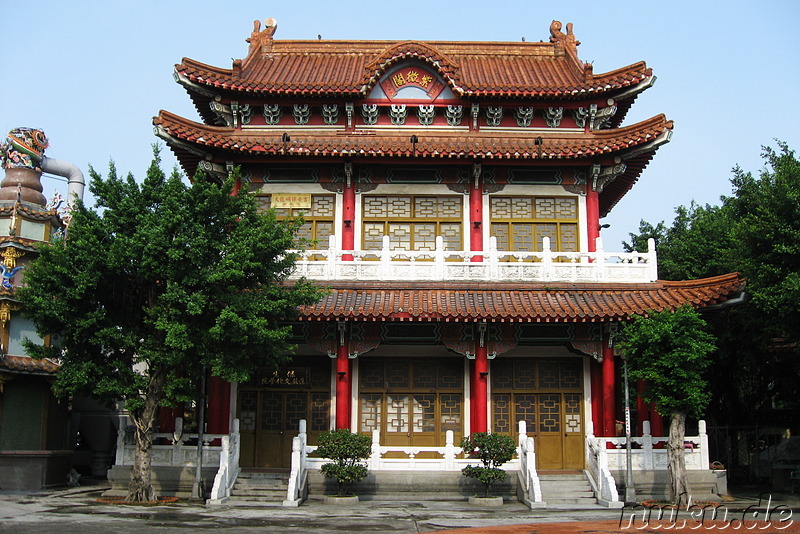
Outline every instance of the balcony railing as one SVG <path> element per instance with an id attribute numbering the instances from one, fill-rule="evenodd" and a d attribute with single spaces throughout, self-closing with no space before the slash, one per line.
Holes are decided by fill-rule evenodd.
<path id="1" fill-rule="evenodd" d="M 634 283 L 651 282 L 657 280 L 657 258 L 653 239 L 648 240 L 648 252 L 604 252 L 601 239 L 597 239 L 596 252 L 571 252 L 553 251 L 548 237 L 543 238 L 543 250 L 539 252 L 505 251 L 498 250 L 496 239 L 491 237 L 489 249 L 484 251 L 458 251 L 446 250 L 441 236 L 437 237 L 435 250 L 412 251 L 392 248 L 389 237 L 384 235 L 381 250 L 342 250 L 337 244 L 337 236 L 330 236 L 328 249 L 293 251 L 299 255 L 293 277 L 304 277 L 315 280 L 362 281 L 412 280 L 417 281 L 491 281 L 514 282 L 601 282 Z"/>

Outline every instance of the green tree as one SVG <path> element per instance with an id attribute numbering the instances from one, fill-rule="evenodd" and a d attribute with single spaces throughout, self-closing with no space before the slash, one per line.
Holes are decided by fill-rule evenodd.
<path id="1" fill-rule="evenodd" d="M 321 471 L 324 475 L 337 480 L 337 496 L 343 496 L 346 485 L 360 480 L 366 477 L 368 473 L 367 466 L 362 462 L 371 455 L 371 440 L 369 436 L 355 433 L 351 433 L 349 429 L 338 429 L 338 430 L 322 433 L 319 438 L 316 453 L 320 456 L 334 461 L 321 465 Z"/>
<path id="2" fill-rule="evenodd" d="M 719 206 L 693 204 L 676 208 L 676 216 L 669 228 L 662 222 L 655 225 L 642 220 L 637 234 L 630 233 L 631 240 L 622 244 L 629 251 L 641 246 L 648 237 L 656 237 L 660 279 L 681 280 L 715 276 L 731 272 L 740 272 L 747 281 L 747 302 L 722 310 L 706 310 L 703 315 L 713 327 L 719 339 L 719 349 L 714 356 L 714 366 L 727 372 L 713 374 L 710 386 L 716 402 L 710 407 L 715 420 L 731 422 L 731 414 L 736 414 L 736 423 L 741 425 L 746 417 L 757 422 L 771 406 L 797 407 L 800 396 L 799 356 L 800 318 L 800 166 L 794 152 L 784 142 L 777 142 L 777 149 L 763 147 L 764 168 L 756 175 L 736 167 L 733 171 L 731 196 L 722 196 Z"/>
<path id="3" fill-rule="evenodd" d="M 734 189 L 733 197 L 727 201 L 735 215 L 731 233 L 736 246 L 736 258 L 739 268 L 748 279 L 754 305 L 761 312 L 771 318 L 766 326 L 772 336 L 784 338 L 792 342 L 800 341 L 800 276 L 800 165 L 793 151 L 784 142 L 778 142 L 778 150 L 764 146 L 762 155 L 767 166 L 756 176 L 735 167 L 732 182 Z"/>
<path id="4" fill-rule="evenodd" d="M 472 433 L 463 439 L 461 445 L 464 454 L 480 459 L 481 466 L 467 465 L 461 471 L 466 477 L 475 479 L 484 484 L 484 497 L 489 497 L 489 493 L 493 484 L 506 479 L 507 473 L 499 467 L 511 460 L 516 450 L 514 439 L 509 435 L 484 433 Z"/>
<path id="5" fill-rule="evenodd" d="M 288 253 L 298 222 L 279 222 L 272 213 L 259 214 L 252 198 L 245 193 L 233 194 L 233 178 L 218 184 L 199 173 L 188 187 L 175 170 L 168 178 L 161 169 L 158 149 L 154 146 L 154 158 L 140 187 L 131 175 L 120 179 L 112 162 L 106 180 L 92 168 L 90 188 L 96 199 L 97 212 L 78 202 L 66 237 L 42 248 L 40 257 L 26 270 L 26 287 L 19 291 L 26 312 L 41 334 L 56 333 L 58 346 L 28 344 L 29 353 L 37 357 L 60 357 L 62 365 L 53 388 L 61 395 L 88 394 L 110 401 L 124 401 L 135 429 L 135 458 L 127 500 L 151 502 L 155 497 L 150 468 L 152 436 L 158 408 L 187 398 L 206 371 L 230 381 L 245 381 L 259 366 L 274 367 L 288 354 L 290 329 L 283 321 L 295 317 L 297 306 L 318 301 L 319 291 L 304 279 L 292 284 L 287 282 L 295 257 Z"/>
<path id="6" fill-rule="evenodd" d="M 646 384 L 644 399 L 655 404 L 660 414 L 670 417 L 668 445 L 668 457 L 670 476 L 669 496 L 672 502 L 680 504 L 682 497 L 691 493 L 687 480 L 684 455 L 685 424 L 687 416 L 698 417 L 702 416 L 711 399 L 705 373 L 711 362 L 709 356 L 715 349 L 715 337 L 707 331 L 707 326 L 696 310 L 687 305 L 672 311 L 652 313 L 647 316 L 635 316 L 622 330 L 618 345 L 624 351 L 631 378 L 641 380 Z"/>

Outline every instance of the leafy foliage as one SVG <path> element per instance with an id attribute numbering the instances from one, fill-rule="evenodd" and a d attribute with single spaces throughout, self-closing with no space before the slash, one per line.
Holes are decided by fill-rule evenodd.
<path id="1" fill-rule="evenodd" d="M 790 338 L 794 341 L 800 341 L 800 331 L 797 327 L 800 322 L 800 165 L 793 151 L 784 143 L 779 142 L 777 151 L 769 147 L 764 147 L 763 154 L 767 167 L 760 172 L 758 178 L 736 167 L 733 179 L 734 195 L 728 202 L 733 212 L 735 223 L 732 227 L 732 236 L 737 245 L 737 257 L 741 270 L 748 278 L 755 306 L 771 318 L 773 335 Z"/>
<path id="2" fill-rule="evenodd" d="M 628 251 L 640 246 L 649 237 L 656 237 L 659 262 L 659 277 L 668 280 L 681 280 L 714 276 L 730 272 L 740 272 L 746 278 L 749 300 L 725 311 L 705 314 L 719 338 L 719 349 L 713 358 L 715 367 L 727 371 L 712 376 L 711 387 L 715 401 L 712 410 L 715 420 L 732 422 L 733 413 L 738 425 L 750 418 L 756 423 L 771 406 L 800 407 L 800 377 L 790 361 L 798 361 L 800 340 L 800 264 L 800 165 L 793 150 L 780 141 L 776 149 L 764 146 L 762 154 L 766 165 L 756 176 L 736 166 L 731 180 L 733 195 L 721 198 L 720 206 L 679 206 L 671 226 L 641 222 L 638 234 L 630 234 L 631 242 L 623 244 Z"/>
<path id="3" fill-rule="evenodd" d="M 624 352 L 631 377 L 635 380 L 643 380 L 646 386 L 643 398 L 655 404 L 660 414 L 670 416 L 670 427 L 668 443 L 668 456 L 670 479 L 669 491 L 672 502 L 679 504 L 681 497 L 690 491 L 686 474 L 684 452 L 685 423 L 687 414 L 700 418 L 711 399 L 705 374 L 711 362 L 709 356 L 715 349 L 715 337 L 707 331 L 707 324 L 691 306 L 686 305 L 673 311 L 665 311 L 632 317 L 632 322 L 625 325 L 618 341 L 620 347 Z"/>
<path id="4" fill-rule="evenodd" d="M 641 379 L 646 382 L 645 399 L 656 404 L 660 413 L 667 415 L 677 411 L 697 417 L 702 415 L 710 400 L 705 373 L 711 363 L 709 356 L 715 349 L 715 338 L 707 329 L 707 325 L 696 310 L 687 305 L 675 310 L 652 313 L 648 316 L 634 316 L 631 321 L 623 327 L 618 343 L 626 355 L 630 376 L 635 380 Z"/>
<path id="5" fill-rule="evenodd" d="M 462 472 L 466 477 L 475 479 L 484 484 L 484 496 L 488 497 L 492 484 L 504 480 L 507 476 L 506 472 L 499 467 L 505 463 L 511 460 L 516 450 L 516 446 L 512 437 L 500 434 L 474 433 L 462 439 L 461 448 L 465 454 L 479 459 L 482 465 L 478 466 L 469 465 L 463 468 Z"/>
<path id="6" fill-rule="evenodd" d="M 124 400 L 136 429 L 137 446 L 148 452 L 157 407 L 189 398 L 204 369 L 229 381 L 245 381 L 259 366 L 274 367 L 289 350 L 290 329 L 282 322 L 295 316 L 297 306 L 318 301 L 319 291 L 304 279 L 292 285 L 285 283 L 295 259 L 284 251 L 291 246 L 298 221 L 280 222 L 271 214 L 258 213 L 253 199 L 245 193 L 233 194 L 234 178 L 219 185 L 200 173 L 189 187 L 175 171 L 168 178 L 161 169 L 158 149 L 154 146 L 154 158 L 140 186 L 131 175 L 120 179 L 112 162 L 106 180 L 92 168 L 90 188 L 96 199 L 98 211 L 77 203 L 67 237 L 41 249 L 39 258 L 26 270 L 26 285 L 19 293 L 26 312 L 41 334 L 56 333 L 58 342 L 53 346 L 27 345 L 31 356 L 61 356 L 63 362 L 54 387 L 59 394 L 89 394 L 108 401 Z M 138 490 L 152 497 L 148 478 Z"/>
<path id="7" fill-rule="evenodd" d="M 356 482 L 366 477 L 368 472 L 363 462 L 371 453 L 371 440 L 369 436 L 360 434 L 352 433 L 346 428 L 320 434 L 318 441 L 318 447 L 316 451 L 319 456 L 333 460 L 333 462 L 322 465 L 321 470 L 325 476 L 335 479 L 338 485 L 337 496 L 343 496 L 346 484 Z"/>

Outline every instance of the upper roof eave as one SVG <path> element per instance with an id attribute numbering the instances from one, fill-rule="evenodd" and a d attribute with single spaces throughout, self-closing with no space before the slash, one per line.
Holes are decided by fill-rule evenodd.
<path id="1" fill-rule="evenodd" d="M 394 64 L 404 59 L 417 59 L 435 66 L 456 94 L 469 98 L 497 98 L 570 99 L 592 98 L 609 94 L 634 86 L 652 76 L 652 71 L 640 62 L 605 73 L 594 75 L 590 66 L 582 63 L 570 54 L 559 54 L 552 43 L 453 42 L 434 41 L 271 41 L 269 53 L 253 48 L 245 59 L 235 61 L 232 69 L 215 67 L 187 58 L 175 67 L 176 77 L 190 92 L 208 90 L 241 92 L 263 96 L 302 96 L 353 97 L 365 96 L 381 75 Z M 326 72 L 326 76 L 313 80 L 314 73 Z"/>

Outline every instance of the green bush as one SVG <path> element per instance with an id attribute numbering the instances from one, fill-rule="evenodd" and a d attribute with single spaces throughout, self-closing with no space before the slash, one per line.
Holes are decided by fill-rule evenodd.
<path id="1" fill-rule="evenodd" d="M 499 434 L 475 433 L 462 440 L 461 447 L 464 453 L 481 461 L 482 466 L 467 466 L 462 469 L 464 476 L 475 479 L 484 484 L 484 497 L 488 497 L 492 484 L 505 479 L 507 475 L 499 466 L 511 460 L 516 450 L 516 446 L 512 437 Z"/>
<path id="2" fill-rule="evenodd" d="M 316 451 L 319 456 L 334 461 L 324 464 L 321 468 L 322 473 L 327 477 L 334 478 L 338 483 L 337 496 L 345 496 L 344 489 L 346 484 L 357 482 L 367 476 L 367 467 L 361 462 L 371 455 L 371 440 L 369 436 L 353 433 L 346 429 L 341 429 L 321 434 L 318 441 L 318 447 Z"/>

